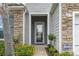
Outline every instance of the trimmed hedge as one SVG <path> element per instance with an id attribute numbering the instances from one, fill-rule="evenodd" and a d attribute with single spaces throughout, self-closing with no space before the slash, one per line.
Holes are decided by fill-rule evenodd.
<path id="1" fill-rule="evenodd" d="M 0 41 L 0 56 L 4 56 L 5 51 L 4 42 L 5 41 Z"/>
<path id="2" fill-rule="evenodd" d="M 19 44 L 16 44 L 14 49 L 15 51 L 15 56 L 32 56 L 34 53 L 34 47 L 32 46 Z M 0 41 L 0 56 L 4 56 L 5 54 L 5 50 L 4 41 Z"/>
<path id="3" fill-rule="evenodd" d="M 27 45 L 23 45 L 19 44 L 21 45 L 16 45 L 15 50 L 15 55 L 18 56 L 32 56 L 34 53 L 34 47 L 32 46 Z"/>
<path id="4" fill-rule="evenodd" d="M 73 56 L 73 52 L 63 51 L 63 52 L 58 55 L 62 56 Z"/>

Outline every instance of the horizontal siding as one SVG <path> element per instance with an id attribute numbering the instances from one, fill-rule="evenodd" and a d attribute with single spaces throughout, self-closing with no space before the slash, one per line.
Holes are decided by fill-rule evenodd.
<path id="1" fill-rule="evenodd" d="M 51 16 L 50 27 L 50 33 L 54 34 L 56 37 L 56 39 L 53 44 L 58 51 L 59 49 L 59 6 L 57 6 L 54 12 Z"/>

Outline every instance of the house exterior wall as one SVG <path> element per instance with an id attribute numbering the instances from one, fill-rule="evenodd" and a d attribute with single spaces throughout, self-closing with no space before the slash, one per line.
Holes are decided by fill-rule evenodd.
<path id="1" fill-rule="evenodd" d="M 62 14 L 62 49 L 64 52 L 65 48 L 64 50 L 64 45 L 67 44 L 68 45 L 68 49 L 66 50 L 71 51 L 73 50 L 73 36 L 72 38 L 73 32 L 72 25 L 73 21 L 72 23 L 73 19 L 73 11 L 79 11 L 79 3 L 63 3 L 61 4 Z"/>
<path id="2" fill-rule="evenodd" d="M 54 34 L 56 36 L 56 40 L 53 41 L 55 42 L 52 42 L 56 49 L 59 51 L 59 5 L 57 5 L 55 9 L 53 14 L 52 14 L 50 18 L 51 18 L 50 21 L 50 33 Z"/>
<path id="3" fill-rule="evenodd" d="M 13 37 L 18 37 L 21 43 L 23 40 L 23 10 L 10 10 L 10 12 L 13 16 L 13 19 L 10 20 L 13 20 Z M 10 25 L 12 25 L 11 23 Z"/>
<path id="4" fill-rule="evenodd" d="M 19 36 L 21 42 L 23 40 L 23 10 L 16 10 L 15 7 L 14 10 L 9 10 L 9 20 L 11 21 L 9 23 L 10 25 L 9 26 L 11 27 L 11 30 L 12 30 L 12 34 L 14 38 L 15 36 Z M 0 15 L 2 15 L 3 11 L 2 11 L 2 6 L 0 6 Z M 13 24 L 10 23 L 13 21 Z M 12 17 L 12 19 L 11 18 Z M 10 17 L 11 16 L 11 17 Z M 20 36 L 19 36 L 20 35 Z"/>
<path id="5" fill-rule="evenodd" d="M 2 12 L 2 7 L 0 5 L 0 15 L 2 15 L 3 11 Z"/>

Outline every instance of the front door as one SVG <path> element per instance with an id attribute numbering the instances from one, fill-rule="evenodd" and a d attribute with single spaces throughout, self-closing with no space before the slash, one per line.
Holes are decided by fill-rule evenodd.
<path id="1" fill-rule="evenodd" d="M 45 30 L 44 32 L 45 25 L 44 27 L 44 22 L 35 22 L 35 44 L 44 44 L 44 34 Z"/>

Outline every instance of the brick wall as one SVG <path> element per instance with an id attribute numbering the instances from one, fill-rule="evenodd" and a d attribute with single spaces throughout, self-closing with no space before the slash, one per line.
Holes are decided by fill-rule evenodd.
<path id="1" fill-rule="evenodd" d="M 72 31 L 72 22 L 73 18 L 71 17 L 73 17 L 72 13 L 74 12 L 72 11 L 79 11 L 79 3 L 63 3 L 61 4 L 62 12 L 62 50 L 64 50 L 64 43 L 67 43 L 69 48 L 68 50 L 71 51 L 73 50 L 73 44 Z"/>

